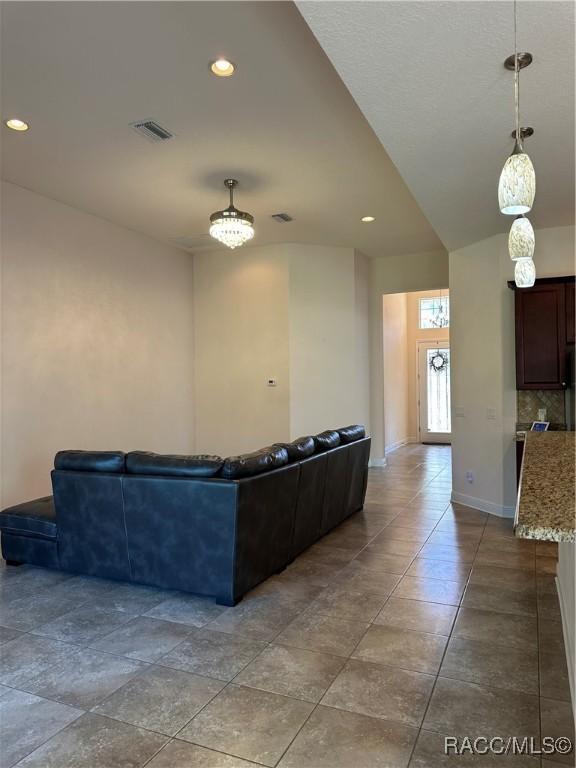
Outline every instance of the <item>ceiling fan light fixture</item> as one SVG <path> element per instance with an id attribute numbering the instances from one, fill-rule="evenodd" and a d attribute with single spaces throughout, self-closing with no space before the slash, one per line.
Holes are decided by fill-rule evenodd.
<path id="1" fill-rule="evenodd" d="M 251 214 L 238 210 L 233 203 L 233 190 L 238 184 L 237 180 L 233 179 L 225 179 L 224 184 L 229 189 L 230 195 L 230 204 L 228 208 L 213 213 L 210 217 L 210 226 L 209 233 L 215 239 L 232 249 L 243 245 L 254 237 L 254 218 Z"/>
<path id="2" fill-rule="evenodd" d="M 524 258 L 533 259 L 535 248 L 535 237 L 534 230 L 529 219 L 524 216 L 518 216 L 514 221 L 510 230 L 508 242 L 510 258 L 514 261 Z"/>

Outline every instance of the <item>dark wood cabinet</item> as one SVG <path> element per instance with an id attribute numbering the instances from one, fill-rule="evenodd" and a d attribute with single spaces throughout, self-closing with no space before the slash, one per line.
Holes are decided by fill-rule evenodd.
<path id="1" fill-rule="evenodd" d="M 575 282 L 565 283 L 565 297 L 566 319 L 566 340 L 568 344 L 575 344 Z"/>
<path id="2" fill-rule="evenodd" d="M 537 280 L 533 288 L 519 289 L 510 284 L 515 290 L 516 360 L 516 379 L 517 389 L 532 389 L 543 390 L 564 389 L 566 385 L 566 369 L 568 345 L 574 342 L 574 276 L 562 278 L 548 278 Z"/>

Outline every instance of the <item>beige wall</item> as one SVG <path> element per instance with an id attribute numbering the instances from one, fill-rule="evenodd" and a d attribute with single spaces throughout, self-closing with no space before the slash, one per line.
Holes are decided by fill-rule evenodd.
<path id="1" fill-rule="evenodd" d="M 507 280 L 513 279 L 513 265 L 508 255 L 505 233 L 450 253 L 450 285 L 451 307 L 453 489 L 454 500 L 500 515 L 512 515 L 516 498 L 514 437 L 516 417 L 514 310 L 514 294 L 507 286 Z M 535 260 L 539 277 L 574 274 L 574 227 L 564 227 L 537 231 Z M 475 474 L 474 483 L 468 483 L 465 476 L 468 470 Z"/>
<path id="2" fill-rule="evenodd" d="M 420 441 L 419 428 L 418 403 L 418 363 L 417 358 L 418 342 L 449 342 L 450 333 L 448 328 L 438 329 L 419 329 L 419 299 L 441 295 L 439 290 L 413 292 L 407 293 L 407 333 L 408 355 L 408 435 L 410 440 Z M 445 285 L 442 295 L 447 297 L 449 293 Z"/>
<path id="3" fill-rule="evenodd" d="M 228 454 L 257 449 L 270 442 L 287 439 L 354 422 L 369 424 L 368 368 L 368 267 L 364 257 L 347 248 L 283 244 L 199 255 L 195 257 L 194 306 L 196 397 L 199 404 L 196 422 L 197 450 Z M 269 377 L 278 379 L 278 387 L 267 387 Z"/>
<path id="4" fill-rule="evenodd" d="M 383 363 L 384 389 L 383 393 L 385 420 L 385 453 L 393 450 L 409 440 L 409 410 L 408 399 L 409 385 L 407 309 L 407 295 L 403 293 L 383 295 Z"/>
<path id="5" fill-rule="evenodd" d="M 265 248 L 246 248 L 213 252 L 195 257 L 194 304 L 195 361 L 195 392 L 198 404 L 196 419 L 196 444 L 199 453 L 213 453 L 225 456 L 257 449 L 272 442 L 289 438 L 289 369 L 288 254 L 285 246 L 270 246 Z M 267 386 L 268 378 L 277 378 L 277 387 Z"/>
<path id="6" fill-rule="evenodd" d="M 354 346 L 355 356 L 356 394 L 353 409 L 349 414 L 349 423 L 363 423 L 370 433 L 371 427 L 370 398 L 370 303 L 369 299 L 370 285 L 370 260 L 360 252 L 355 252 L 355 335 Z"/>
<path id="7" fill-rule="evenodd" d="M 9 505 L 50 492 L 49 474 L 55 452 L 65 448 L 143 450 L 166 452 L 189 452 L 193 450 L 194 409 L 193 405 L 192 260 L 188 254 L 13 185 L 2 184 L 2 504 Z"/>
<path id="8" fill-rule="evenodd" d="M 383 464 L 385 455 L 385 419 L 383 391 L 384 386 L 383 331 L 383 312 L 382 295 L 387 294 L 445 288 L 448 284 L 448 253 L 441 251 L 403 256 L 375 259 L 370 262 L 370 404 L 372 444 L 371 460 L 373 464 Z"/>
<path id="9" fill-rule="evenodd" d="M 290 369 L 290 436 L 295 437 L 353 423 L 364 423 L 368 428 L 369 414 L 368 371 L 368 317 L 367 258 L 347 248 L 291 245 L 286 247 L 289 255 Z"/>

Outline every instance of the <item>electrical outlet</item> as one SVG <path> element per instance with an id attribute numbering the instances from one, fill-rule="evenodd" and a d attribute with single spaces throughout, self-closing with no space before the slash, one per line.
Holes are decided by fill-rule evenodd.
<path id="1" fill-rule="evenodd" d="M 267 378 L 267 386 L 272 387 L 276 387 L 277 385 L 277 379 L 273 378 L 269 378 L 268 380 Z"/>
<path id="2" fill-rule="evenodd" d="M 460 406 L 455 406 L 455 416 L 459 418 L 464 418 L 465 416 L 465 411 L 464 407 Z"/>
<path id="3" fill-rule="evenodd" d="M 486 419 L 489 420 L 496 420 L 496 409 L 494 408 L 487 408 L 486 415 Z"/>
<path id="4" fill-rule="evenodd" d="M 475 479 L 474 472 L 470 471 L 467 471 L 466 474 L 466 479 L 468 483 L 473 484 Z"/>

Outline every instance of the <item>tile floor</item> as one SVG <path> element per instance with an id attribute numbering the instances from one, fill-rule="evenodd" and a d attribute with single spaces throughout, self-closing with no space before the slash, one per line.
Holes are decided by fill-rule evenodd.
<path id="1" fill-rule="evenodd" d="M 282 573 L 254 590 L 236 608 L 223 608 L 198 597 L 25 567 L 0 569 L 0 767 L 52 768 L 246 768 L 256 765 L 285 768 L 430 768 L 508 765 L 530 768 L 574 765 L 573 754 L 548 761 L 533 757 L 445 757 L 443 736 L 574 736 L 559 609 L 554 583 L 555 545 L 515 540 L 510 523 L 450 503 L 450 448 L 439 446 L 408 446 L 391 454 L 387 468 L 371 470 L 365 509 L 325 537 Z"/>

